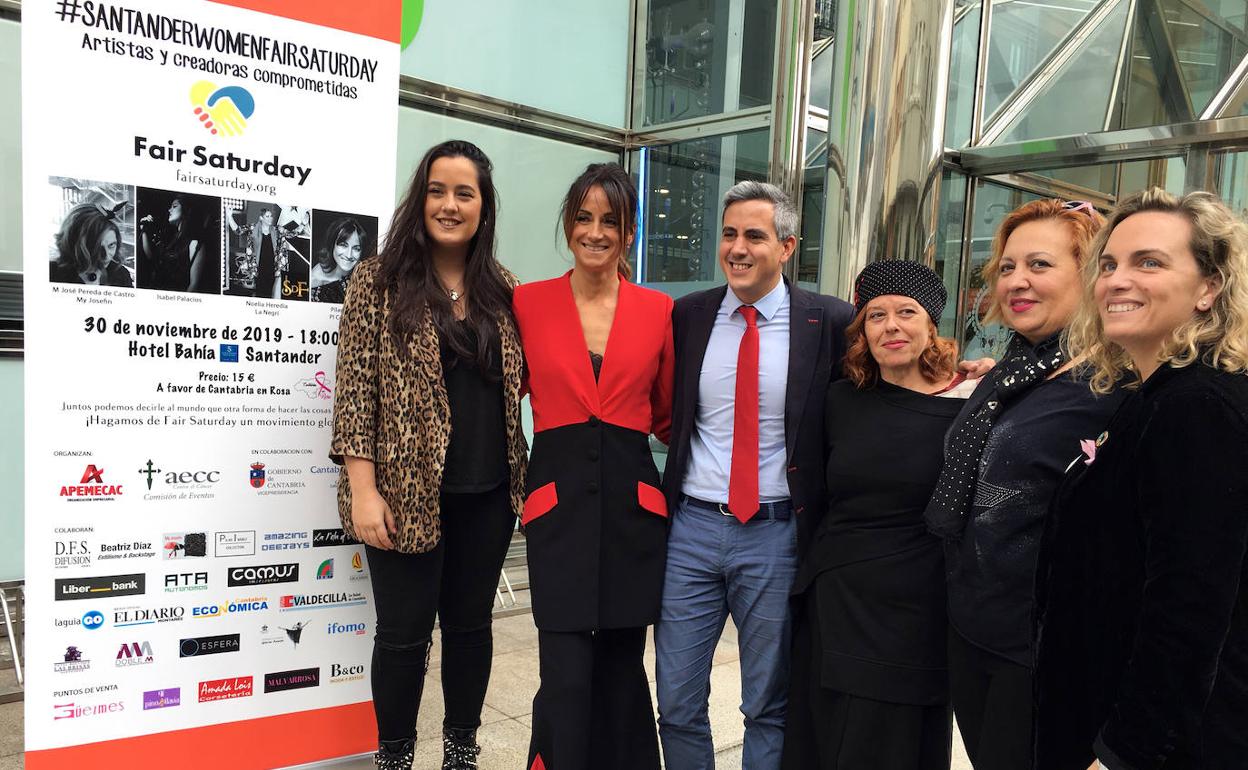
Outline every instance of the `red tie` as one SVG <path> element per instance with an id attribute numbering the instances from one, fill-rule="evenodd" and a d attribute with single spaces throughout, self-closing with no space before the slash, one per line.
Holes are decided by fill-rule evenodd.
<path id="1" fill-rule="evenodd" d="M 744 524 L 759 511 L 759 335 L 756 323 L 757 309 L 749 305 L 740 307 L 739 311 L 747 323 L 739 348 L 736 374 L 733 442 L 729 484 L 728 509 Z"/>

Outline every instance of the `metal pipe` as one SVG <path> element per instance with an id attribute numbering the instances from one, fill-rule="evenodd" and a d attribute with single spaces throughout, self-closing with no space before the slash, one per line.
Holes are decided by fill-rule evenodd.
<path id="1" fill-rule="evenodd" d="M 839 3 L 833 85 L 828 130 L 829 167 L 824 229 L 824 263 L 820 270 L 819 291 L 846 296 L 854 276 L 870 261 L 897 257 L 933 264 L 943 150 L 943 137 L 952 31 L 953 0 L 851 0 Z"/>
<path id="2" fill-rule="evenodd" d="M 991 26 L 994 4 L 992 0 L 981 0 L 981 12 L 976 64 L 975 83 L 973 98 L 970 145 L 975 147 L 982 140 L 988 62 L 991 40 Z"/>
<path id="3" fill-rule="evenodd" d="M 2 589 L 0 589 L 0 605 L 2 605 L 6 631 L 12 654 L 17 681 L 20 686 L 24 686 L 24 682 L 21 664 L 19 648 L 14 636 L 12 619 L 10 613 L 7 597 Z"/>
<path id="4" fill-rule="evenodd" d="M 775 83 L 773 87 L 771 144 L 769 156 L 769 180 L 790 195 L 794 201 L 800 200 L 804 169 L 804 151 L 812 58 L 814 23 L 814 0 L 780 0 L 777 26 Z"/>

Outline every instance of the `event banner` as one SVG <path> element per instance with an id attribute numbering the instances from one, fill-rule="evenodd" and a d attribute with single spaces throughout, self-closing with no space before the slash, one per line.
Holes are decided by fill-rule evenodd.
<path id="1" fill-rule="evenodd" d="M 335 498 L 340 469 L 328 460 L 339 316 L 349 275 L 377 246 L 394 205 L 400 1 L 234 0 L 41 0 L 23 3 L 23 164 L 26 343 L 26 767 L 279 767 L 366 751 L 376 743 L 367 682 L 374 614 L 364 550 L 339 527 Z"/>

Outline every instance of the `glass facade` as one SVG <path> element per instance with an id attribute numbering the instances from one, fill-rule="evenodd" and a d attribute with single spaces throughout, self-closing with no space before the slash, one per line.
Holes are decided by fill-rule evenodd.
<path id="1" fill-rule="evenodd" d="M 0 18 L 0 103 L 6 106 L 0 112 L 0 200 L 5 204 L 0 206 L 0 271 L 21 271 L 22 216 L 21 199 L 21 143 L 20 24 Z"/>

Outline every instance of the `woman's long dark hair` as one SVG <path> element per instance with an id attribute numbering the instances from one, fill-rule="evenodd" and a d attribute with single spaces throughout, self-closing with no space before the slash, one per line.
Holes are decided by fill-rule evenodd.
<path id="1" fill-rule="evenodd" d="M 397 209 L 383 249 L 380 254 L 374 290 L 390 293 L 389 331 L 394 337 L 401 355 L 408 355 L 407 344 L 418 328 L 426 308 L 431 312 L 433 322 L 456 356 L 475 359 L 482 373 L 490 370 L 493 342 L 497 338 L 499 319 L 511 319 L 512 289 L 495 257 L 495 231 L 498 208 L 497 194 L 492 179 L 492 163 L 478 147 L 468 141 L 452 140 L 435 146 L 426 153 L 415 170 L 409 190 Z M 467 322 L 475 330 L 477 338 L 475 349 L 470 345 L 469 334 L 455 319 L 451 302 L 435 275 L 431 255 L 433 245 L 425 225 L 425 207 L 431 167 L 437 159 L 464 157 L 476 166 L 482 209 L 477 231 L 469 242 L 463 286 L 468 297 Z"/>

